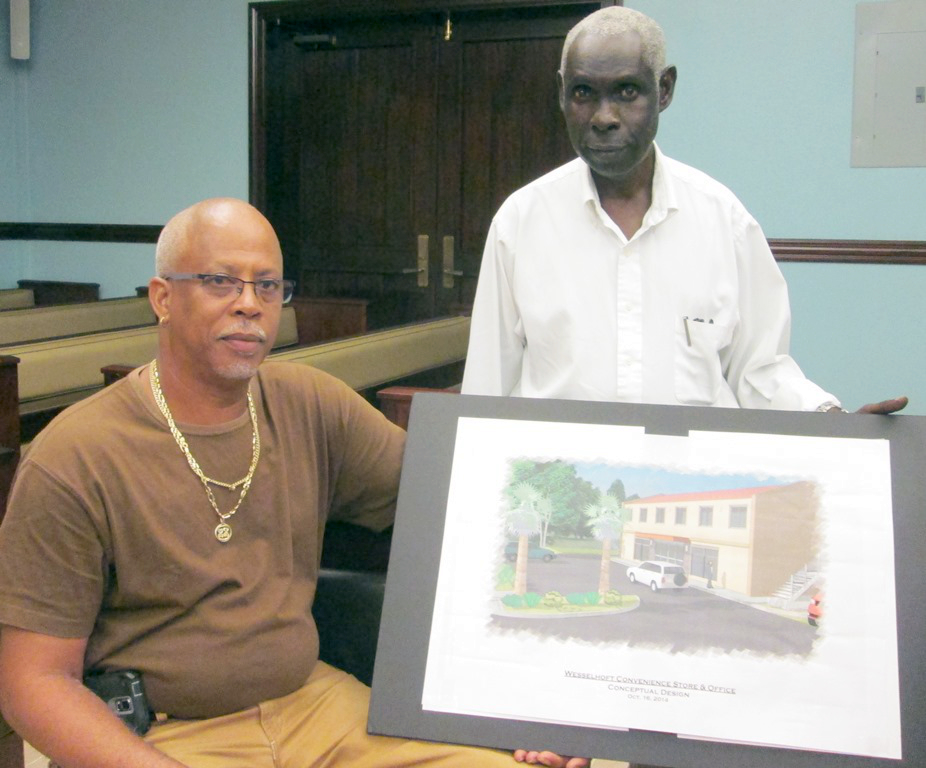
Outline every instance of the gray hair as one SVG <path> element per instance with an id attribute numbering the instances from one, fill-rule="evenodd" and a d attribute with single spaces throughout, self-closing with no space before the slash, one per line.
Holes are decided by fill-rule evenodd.
<path id="1" fill-rule="evenodd" d="M 189 230 L 195 214 L 197 206 L 191 206 L 172 217 L 162 229 L 157 240 L 155 255 L 155 275 L 163 277 L 175 271 L 177 263 L 187 249 L 189 241 Z"/>
<path id="2" fill-rule="evenodd" d="M 561 57 L 560 74 L 564 75 L 568 53 L 575 39 L 583 32 L 601 36 L 616 36 L 626 32 L 636 32 L 640 37 L 643 50 L 642 54 L 643 62 L 653 71 L 657 82 L 666 66 L 665 39 L 662 28 L 651 18 L 637 11 L 621 6 L 609 6 L 592 13 L 579 22 L 570 30 L 565 39 Z"/>

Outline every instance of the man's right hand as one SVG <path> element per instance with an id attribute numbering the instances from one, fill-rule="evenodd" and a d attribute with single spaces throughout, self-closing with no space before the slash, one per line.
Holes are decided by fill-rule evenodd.
<path id="1" fill-rule="evenodd" d="M 106 704 L 83 684 L 82 675 L 87 639 L 55 637 L 4 625 L 0 630 L 0 708 L 9 724 L 28 742 L 62 768 L 184 768 L 180 764 L 147 744 L 122 723 L 109 709 Z"/>
<path id="2" fill-rule="evenodd" d="M 541 751 L 520 749 L 514 751 L 514 759 L 518 762 L 523 762 L 529 764 L 546 766 L 549 768 L 587 768 L 589 762 L 588 758 L 569 757 L 565 757 L 549 751 Z"/>

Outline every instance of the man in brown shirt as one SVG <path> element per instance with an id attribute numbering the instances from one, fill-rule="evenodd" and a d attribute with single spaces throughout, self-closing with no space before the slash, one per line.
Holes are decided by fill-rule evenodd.
<path id="1" fill-rule="evenodd" d="M 318 637 L 310 610 L 316 587 L 321 537 L 326 520 L 340 517 L 379 530 L 392 522 L 405 435 L 341 382 L 309 367 L 263 362 L 276 334 L 281 309 L 294 287 L 283 279 L 280 246 L 271 226 L 259 212 L 241 201 L 222 199 L 201 202 L 175 216 L 164 229 L 157 247 L 157 274 L 149 284 L 150 301 L 160 321 L 158 358 L 115 385 L 65 411 L 35 440 L 17 475 L 0 537 L 0 707 L 22 736 L 64 768 L 122 766 L 288 766 L 513 765 L 515 760 L 574 767 L 587 761 L 519 750 L 516 755 L 370 736 L 365 732 L 369 690 L 350 676 L 318 661 Z M 87 670 L 140 670 L 152 709 L 167 716 L 140 738 L 127 729 L 81 681 Z"/>

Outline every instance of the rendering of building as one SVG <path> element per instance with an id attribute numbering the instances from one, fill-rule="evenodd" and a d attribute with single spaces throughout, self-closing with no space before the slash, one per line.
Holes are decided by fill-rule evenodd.
<path id="1" fill-rule="evenodd" d="M 658 560 L 680 564 L 692 576 L 750 597 L 768 597 L 794 582 L 798 574 L 805 574 L 817 557 L 816 530 L 819 507 L 815 484 L 803 481 L 790 484 L 660 495 L 623 502 L 633 512 L 625 524 L 620 556 L 627 560 Z"/>

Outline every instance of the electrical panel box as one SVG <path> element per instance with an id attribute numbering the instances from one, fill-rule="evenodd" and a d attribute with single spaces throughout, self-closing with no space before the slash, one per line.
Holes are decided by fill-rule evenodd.
<path id="1" fill-rule="evenodd" d="M 852 167 L 903 167 L 926 166 L 926 3 L 921 0 L 898 0 L 894 2 L 859 3 L 856 8 L 855 70 L 853 112 Z"/>

